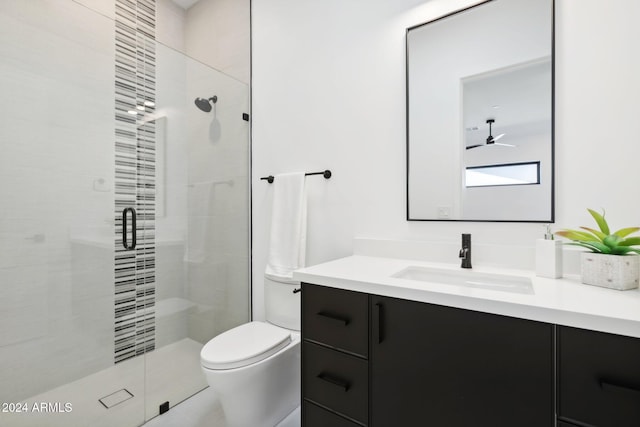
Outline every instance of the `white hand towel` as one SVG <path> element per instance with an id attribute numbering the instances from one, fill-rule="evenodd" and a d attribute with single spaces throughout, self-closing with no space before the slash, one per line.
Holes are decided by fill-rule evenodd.
<path id="1" fill-rule="evenodd" d="M 265 273 L 266 277 L 282 281 L 292 281 L 292 274 L 294 270 L 305 266 L 307 207 L 305 183 L 305 173 L 289 173 L 276 175 L 274 181 L 274 190 L 268 260 Z"/>

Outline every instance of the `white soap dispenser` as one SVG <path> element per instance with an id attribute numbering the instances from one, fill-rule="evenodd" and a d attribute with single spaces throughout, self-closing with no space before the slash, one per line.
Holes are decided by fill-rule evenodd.
<path id="1" fill-rule="evenodd" d="M 562 256 L 563 250 L 562 241 L 553 239 L 554 237 L 550 230 L 550 225 L 547 224 L 544 239 L 537 239 L 536 244 L 536 275 L 540 277 L 551 278 L 561 278 L 563 273 L 562 268 L 563 261 Z"/>

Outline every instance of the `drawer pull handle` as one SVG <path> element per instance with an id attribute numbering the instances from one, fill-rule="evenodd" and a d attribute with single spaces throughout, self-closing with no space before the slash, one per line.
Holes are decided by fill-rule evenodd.
<path id="1" fill-rule="evenodd" d="M 375 311 L 374 315 L 376 319 L 375 321 L 377 324 L 377 343 L 380 344 L 384 341 L 384 312 L 382 303 L 375 303 Z"/>
<path id="2" fill-rule="evenodd" d="M 628 392 L 636 393 L 640 393 L 640 389 L 632 386 L 612 383 L 606 380 L 601 380 L 600 385 L 601 389 L 606 392 L 615 392 L 630 393 Z"/>
<path id="3" fill-rule="evenodd" d="M 321 311 L 316 314 L 319 316 L 321 316 L 325 318 L 342 324 L 346 327 L 349 323 L 349 319 L 342 316 L 329 313 Z"/>
<path id="4" fill-rule="evenodd" d="M 350 386 L 349 382 L 346 381 L 340 378 L 325 373 L 321 373 L 317 375 L 317 378 L 336 386 L 344 390 L 345 392 L 349 390 Z"/>

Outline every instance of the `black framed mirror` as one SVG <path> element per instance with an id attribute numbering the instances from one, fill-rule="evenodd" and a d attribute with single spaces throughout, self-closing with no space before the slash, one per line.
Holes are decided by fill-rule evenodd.
<path id="1" fill-rule="evenodd" d="M 407 139 L 407 221 L 438 221 L 554 222 L 554 0 L 490 0 L 407 29 L 406 35 Z"/>

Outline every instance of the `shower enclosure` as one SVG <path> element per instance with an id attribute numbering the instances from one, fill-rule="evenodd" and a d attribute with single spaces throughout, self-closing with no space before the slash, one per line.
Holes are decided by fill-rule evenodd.
<path id="1" fill-rule="evenodd" d="M 242 118 L 249 108 L 249 86 L 159 41 L 157 19 L 170 0 L 4 0 L 0 1 L 0 309 L 0 426 L 138 426 L 207 386 L 199 364 L 199 350 L 210 338 L 249 319 L 249 123 Z M 199 109 L 194 100 L 216 98 L 209 111 Z"/>

